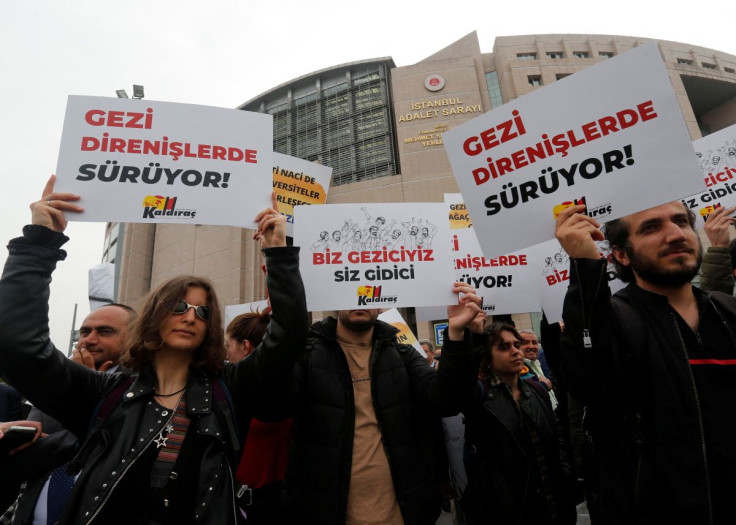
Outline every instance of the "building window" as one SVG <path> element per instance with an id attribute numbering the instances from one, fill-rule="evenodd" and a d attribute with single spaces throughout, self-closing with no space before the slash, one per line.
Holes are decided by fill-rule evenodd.
<path id="1" fill-rule="evenodd" d="M 573 52 L 573 56 L 576 58 L 582 58 L 580 59 L 589 58 L 589 53 L 587 52 L 577 51 L 579 52 Z"/>
<path id="2" fill-rule="evenodd" d="M 560 80 L 563 78 L 570 76 L 571 73 L 559 73 L 557 74 L 556 75 L 556 80 Z"/>
<path id="3" fill-rule="evenodd" d="M 542 84 L 541 76 L 537 75 L 533 75 L 535 76 L 528 76 L 528 79 L 529 85 L 534 86 L 541 86 Z"/>
<path id="4" fill-rule="evenodd" d="M 486 81 L 489 93 L 491 104 L 491 108 L 496 108 L 503 104 L 503 101 L 498 76 L 496 70 L 486 74 Z"/>
<path id="5" fill-rule="evenodd" d="M 274 151 L 310 160 L 319 160 L 322 164 L 333 168 L 332 184 L 336 185 L 394 175 L 399 172 L 396 139 L 391 123 L 394 119 L 390 88 L 390 74 L 386 63 L 374 63 L 330 73 L 318 85 L 314 78 L 308 78 L 291 87 L 293 94 L 289 101 L 287 89 L 281 89 L 263 100 L 257 100 L 242 109 L 250 111 L 266 111 L 274 116 Z"/>
<path id="6" fill-rule="evenodd" d="M 534 52 L 529 52 L 527 53 L 517 53 L 516 57 L 517 57 L 518 60 L 536 60 L 538 55 Z"/>
<path id="7" fill-rule="evenodd" d="M 677 58 L 677 64 L 684 65 L 692 65 L 692 60 L 683 58 Z"/>
<path id="8" fill-rule="evenodd" d="M 612 58 L 614 55 L 614 53 L 612 52 L 599 52 L 598 54 L 599 58 L 608 59 L 608 58 Z"/>
<path id="9" fill-rule="evenodd" d="M 552 59 L 559 59 L 563 58 L 563 52 L 561 51 L 557 51 L 555 52 L 547 52 L 546 54 L 547 58 Z"/>
<path id="10" fill-rule="evenodd" d="M 724 71 L 728 73 L 732 73 L 736 72 L 734 69 L 735 68 L 726 67 L 725 66 Z"/>
<path id="11" fill-rule="evenodd" d="M 715 64 L 707 63 L 703 62 L 702 65 L 703 68 L 708 69 L 715 69 L 717 68 Z"/>

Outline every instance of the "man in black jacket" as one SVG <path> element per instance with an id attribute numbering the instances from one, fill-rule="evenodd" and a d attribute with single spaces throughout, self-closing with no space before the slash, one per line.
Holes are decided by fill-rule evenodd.
<path id="1" fill-rule="evenodd" d="M 296 366 L 297 405 L 295 417 L 295 445 L 287 475 L 292 521 L 316 525 L 367 524 L 433 525 L 440 514 L 439 494 L 431 475 L 431 466 L 422 443 L 434 419 L 447 414 L 443 393 L 456 380 L 472 384 L 475 374 L 464 327 L 480 313 L 479 299 L 470 286 L 456 282 L 454 291 L 463 295 L 458 306 L 448 308 L 449 328 L 439 372 L 428 365 L 424 357 L 411 346 L 398 344 L 394 327 L 377 320 L 379 310 L 340 310 L 336 319 L 330 317 L 312 326 L 305 353 Z"/>
<path id="2" fill-rule="evenodd" d="M 736 488 L 736 448 L 732 445 L 736 427 L 736 300 L 718 292 L 707 294 L 689 284 L 700 266 L 703 252 L 693 226 L 695 217 L 679 202 L 672 202 L 607 223 L 604 231 L 612 247 L 619 278 L 631 284 L 610 298 L 605 260 L 601 259 L 595 241 L 604 239 L 596 220 L 581 214 L 583 206 L 570 207 L 558 217 L 556 235 L 571 258 L 571 277 L 563 313 L 565 328 L 562 337 L 562 379 L 572 394 L 590 407 L 586 422 L 595 449 L 599 495 L 599 523 L 733 523 L 730 501 Z"/>

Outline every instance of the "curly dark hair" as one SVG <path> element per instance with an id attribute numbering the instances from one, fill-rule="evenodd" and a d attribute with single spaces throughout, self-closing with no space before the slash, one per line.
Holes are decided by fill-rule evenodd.
<path id="1" fill-rule="evenodd" d="M 632 249 L 629 239 L 629 225 L 627 221 L 627 216 L 607 222 L 602 228 L 602 230 L 612 250 L 615 248 L 622 249 L 631 259 Z M 616 275 L 622 282 L 627 283 L 634 282 L 635 278 L 632 268 L 620 263 L 613 253 L 610 260 L 614 267 Z M 696 217 L 693 211 L 687 206 L 683 204 L 688 216 L 688 220 L 692 228 L 694 228 Z"/>
<path id="2" fill-rule="evenodd" d="M 486 337 L 485 342 L 481 357 L 478 377 L 482 380 L 486 380 L 490 378 L 493 366 L 492 361 L 492 348 L 495 343 L 502 339 L 502 332 L 506 331 L 512 333 L 520 342 L 522 338 L 515 327 L 509 324 L 500 322 L 494 322 L 483 332 Z"/>
<path id="3" fill-rule="evenodd" d="M 171 310 L 173 304 L 184 298 L 189 288 L 196 287 L 204 289 L 207 293 L 207 304 L 209 312 L 205 337 L 200 347 L 195 350 L 192 362 L 194 368 L 205 372 L 216 373 L 224 364 L 226 353 L 222 328 L 222 314 L 213 284 L 207 279 L 191 276 L 179 276 L 166 281 L 149 293 L 138 318 L 133 326 L 121 359 L 121 365 L 138 372 L 152 361 L 154 355 L 161 347 L 163 342 L 160 336 L 161 325 L 169 316 L 174 315 Z"/>

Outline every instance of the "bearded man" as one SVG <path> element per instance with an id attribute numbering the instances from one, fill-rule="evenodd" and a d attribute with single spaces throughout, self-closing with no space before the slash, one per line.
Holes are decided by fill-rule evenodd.
<path id="1" fill-rule="evenodd" d="M 605 264 L 594 241 L 605 238 L 596 220 L 581 214 L 583 206 L 570 207 L 557 218 L 556 236 L 571 259 L 570 283 L 563 310 L 565 326 L 561 342 L 561 379 L 570 393 L 587 404 L 586 427 L 592 438 L 596 460 L 594 482 L 597 486 L 596 523 L 612 524 L 677 523 L 733 523 L 731 499 L 736 489 L 736 447 L 732 446 L 736 428 L 736 300 L 725 294 L 704 292 L 690 284 L 702 261 L 702 249 L 694 228 L 694 215 L 678 200 L 606 223 L 604 233 L 611 246 L 618 277 L 630 284 L 611 298 Z"/>

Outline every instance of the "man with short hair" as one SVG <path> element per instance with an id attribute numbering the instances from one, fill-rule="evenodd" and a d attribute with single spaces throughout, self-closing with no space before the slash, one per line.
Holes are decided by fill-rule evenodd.
<path id="1" fill-rule="evenodd" d="M 463 330 L 471 320 L 482 314 L 479 298 L 471 286 L 455 282 L 454 292 L 463 294 L 458 306 L 448 308 L 449 325 L 442 368 L 439 372 L 432 369 L 413 346 L 400 344 L 396 337 L 397 329 L 378 319 L 380 310 L 345 310 L 312 325 L 306 350 L 297 363 L 295 374 L 296 398 L 294 446 L 287 475 L 291 521 L 313 525 L 333 524 L 428 525 L 435 523 L 440 513 L 440 495 L 432 478 L 431 467 L 425 453 L 425 441 L 441 416 L 453 415 L 446 401 L 445 389 L 473 383 L 478 371 L 470 353 L 469 332 Z"/>
<path id="2" fill-rule="evenodd" d="M 434 349 L 434 345 L 430 341 L 426 339 L 421 339 L 419 343 L 421 347 L 425 352 L 427 357 L 426 358 L 428 364 L 433 368 L 437 368 L 439 362 L 435 359 L 436 353 Z"/>
<path id="3" fill-rule="evenodd" d="M 524 354 L 524 360 L 526 364 L 537 376 L 538 380 L 544 384 L 551 393 L 553 385 L 550 379 L 545 376 L 541 364 L 538 359 L 539 355 L 539 343 L 535 331 L 528 329 L 522 329 L 517 331 L 521 337 L 521 349 Z M 553 403 L 556 407 L 556 399 Z"/>
<path id="4" fill-rule="evenodd" d="M 700 267 L 703 252 L 693 226 L 695 217 L 679 200 L 611 221 L 605 227 L 605 235 L 612 247 L 618 277 L 631 284 L 610 298 L 606 266 L 594 241 L 605 238 L 595 220 L 582 214 L 583 206 L 568 207 L 557 219 L 556 235 L 571 259 L 570 281 L 563 312 L 565 327 L 561 342 L 561 379 L 566 387 L 589 408 L 585 423 L 591 434 L 597 463 L 598 496 L 597 523 L 733 523 L 731 500 L 736 490 L 736 447 L 732 446 L 736 429 L 736 300 L 718 292 L 707 294 L 689 283 Z"/>
<path id="5" fill-rule="evenodd" d="M 48 493 L 52 475 L 63 476 L 63 473 L 48 475 L 56 467 L 70 460 L 76 451 L 77 440 L 54 419 L 34 407 L 29 414 L 28 419 L 42 423 L 44 432 L 52 435 L 47 438 L 42 438 L 33 446 L 18 455 L 18 465 L 32 465 L 36 472 L 26 472 L 24 477 L 31 478 L 19 501 L 16 516 L 16 523 L 32 523 L 36 525 L 46 525 L 49 520 L 49 513 L 58 515 L 64 503 L 59 496 Z M 78 363 L 101 372 L 111 373 L 116 370 L 127 340 L 129 329 L 136 317 L 136 312 L 129 306 L 111 302 L 89 313 L 82 322 L 79 331 L 79 339 L 73 351 L 72 359 Z M 43 462 L 37 457 L 41 455 L 46 456 Z M 36 456 L 32 461 L 26 458 L 31 455 Z"/>
<path id="6" fill-rule="evenodd" d="M 77 352 L 84 365 L 99 371 L 107 371 L 117 366 L 125 344 L 127 340 L 128 330 L 137 316 L 136 312 L 129 306 L 117 303 L 109 303 L 91 312 L 83 321 L 79 330 L 79 339 L 74 351 L 75 357 Z"/>

